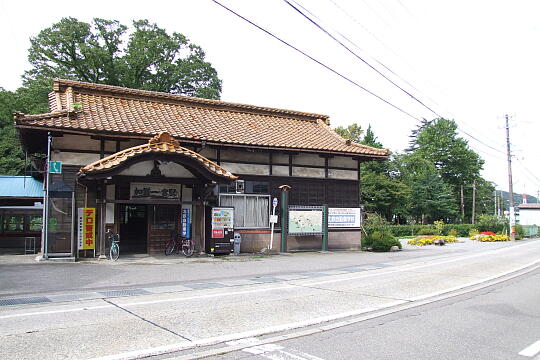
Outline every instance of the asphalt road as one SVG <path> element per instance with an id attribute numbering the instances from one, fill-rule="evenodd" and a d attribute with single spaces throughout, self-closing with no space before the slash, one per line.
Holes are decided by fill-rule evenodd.
<path id="1" fill-rule="evenodd" d="M 532 240 L 518 243 L 496 244 L 462 243 L 440 248 L 418 249 L 390 254 L 349 253 L 331 254 L 300 254 L 248 260 L 217 260 L 164 264 L 160 259 L 108 264 L 34 264 L 44 282 L 51 285 L 55 282 L 74 284 L 74 288 L 53 287 L 51 294 L 38 291 L 30 293 L 36 303 L 9 303 L 9 292 L 0 297 L 0 354 L 2 359 L 129 359 L 152 355 L 195 358 L 197 352 L 219 350 L 232 341 L 245 341 L 289 334 L 296 331 L 329 330 L 332 326 L 380 311 L 395 311 L 396 307 L 419 306 L 430 299 L 471 286 L 476 286 L 540 265 L 540 240 Z M 87 269 L 89 279 L 94 274 L 93 282 L 77 284 L 74 269 Z M 402 328 L 385 346 L 389 349 L 410 337 Z M 137 285 L 137 289 L 116 290 L 105 287 L 107 283 L 120 284 L 125 280 Z M 450 342 L 465 341 L 467 330 L 459 338 L 446 333 L 442 334 Z M 356 342 L 367 346 L 372 338 L 362 331 Z M 434 334 L 425 332 L 416 336 L 427 342 Z M 322 352 L 323 358 L 339 358 L 339 352 L 334 357 Z M 19 285 L 21 289 L 33 290 L 28 286 Z M 9 279 L 17 278 L 17 273 L 11 273 Z M 68 276 L 75 279 L 63 280 L 60 276 Z M 99 278 L 101 274 L 110 274 L 104 279 Z M 0 280 L 5 281 L 4 274 L 0 272 Z M 352 356 L 344 352 L 343 359 Z M 253 347 L 241 345 L 238 349 Z M 483 326 L 490 330 L 489 322 Z M 251 355 L 243 351 L 239 355 Z"/>
<path id="2" fill-rule="evenodd" d="M 527 274 L 481 290 L 411 309 L 365 321 L 352 325 L 290 340 L 249 347 L 242 350 L 209 359 L 279 359 L 283 360 L 348 359 L 413 359 L 417 360 L 448 359 L 524 360 L 529 359 L 540 359 L 540 269 Z"/>

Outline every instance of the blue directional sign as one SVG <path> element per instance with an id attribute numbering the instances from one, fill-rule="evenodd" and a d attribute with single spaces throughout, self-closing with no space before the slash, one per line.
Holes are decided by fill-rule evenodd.
<path id="1" fill-rule="evenodd" d="M 49 173 L 53 173 L 58 174 L 62 173 L 62 162 L 60 161 L 50 161 L 49 164 Z"/>

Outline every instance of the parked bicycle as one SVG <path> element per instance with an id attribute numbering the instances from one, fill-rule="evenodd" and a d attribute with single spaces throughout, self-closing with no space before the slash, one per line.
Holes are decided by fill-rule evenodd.
<path id="1" fill-rule="evenodd" d="M 184 256 L 189 257 L 194 254 L 194 241 L 189 238 L 183 237 L 173 230 L 170 237 L 167 241 L 165 247 L 165 255 L 170 255 L 176 251 L 178 254 L 181 251 Z"/>
<path id="2" fill-rule="evenodd" d="M 108 229 L 106 234 L 108 243 L 110 244 L 109 251 L 109 259 L 115 261 L 119 258 L 119 247 L 120 237 L 118 233 L 113 233 L 111 229 Z"/>

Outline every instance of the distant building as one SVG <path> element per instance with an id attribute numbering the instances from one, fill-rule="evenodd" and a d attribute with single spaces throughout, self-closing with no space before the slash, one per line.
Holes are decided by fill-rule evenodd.
<path id="1" fill-rule="evenodd" d="M 524 203 L 518 205 L 519 213 L 519 224 L 524 225 L 536 225 L 540 226 L 540 204 Z"/>
<path id="2" fill-rule="evenodd" d="M 121 234 L 121 251 L 158 253 L 163 251 L 165 241 L 172 231 L 185 230 L 186 224 L 198 250 L 213 251 L 207 247 L 210 238 L 222 235 L 219 231 L 208 234 L 210 206 L 234 206 L 234 227 L 242 236 L 242 251 L 257 251 L 267 246 L 270 233 L 270 217 L 273 197 L 280 198 L 279 185 L 290 185 L 290 204 L 309 206 L 327 205 L 332 208 L 355 210 L 360 207 L 360 164 L 365 161 L 386 160 L 389 151 L 353 143 L 340 137 L 329 126 L 328 116 L 303 112 L 248 105 L 104 85 L 55 79 L 49 96 L 51 113 L 36 115 L 16 114 L 15 120 L 24 148 L 30 152 L 46 153 L 48 132 L 52 137 L 51 161 L 62 162 L 62 173 L 51 175 L 51 197 L 50 216 L 56 226 L 48 230 L 50 234 L 48 245 L 50 253 L 77 255 L 76 245 L 82 236 L 92 236 L 92 226 L 96 228 L 96 254 L 105 254 L 105 231 L 109 228 Z M 329 231 L 329 249 L 359 249 L 361 232 L 353 211 L 344 210 L 336 219 L 343 221 Z M 306 235 L 287 236 L 287 250 L 320 249 L 321 237 Z M 95 221 L 85 232 L 85 225 L 77 223 L 78 209 L 95 209 Z M 280 241 L 274 241 L 273 250 L 280 250 Z M 283 226 L 277 223 L 278 236 Z"/>
<path id="3" fill-rule="evenodd" d="M 34 251 L 34 246 L 39 250 L 40 243 L 42 220 L 43 183 L 30 176 L 0 176 L 0 252 L 4 252 L 7 248 L 14 252 Z"/>

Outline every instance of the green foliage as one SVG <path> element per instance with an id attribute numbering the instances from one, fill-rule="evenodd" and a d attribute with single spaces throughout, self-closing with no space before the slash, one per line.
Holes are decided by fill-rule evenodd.
<path id="1" fill-rule="evenodd" d="M 435 166 L 429 161 L 425 159 L 419 154 L 402 154 L 396 156 L 394 163 L 395 171 L 399 173 L 402 180 L 411 190 L 411 198 L 413 199 L 410 209 L 410 215 L 418 221 L 423 223 L 435 219 L 448 219 L 457 216 L 457 205 L 451 187 L 445 183 Z"/>
<path id="2" fill-rule="evenodd" d="M 354 142 L 359 143 L 362 141 L 362 135 L 364 131 L 363 130 L 359 124 L 353 123 L 345 128 L 341 126 L 338 127 L 334 129 L 334 131 L 344 138 L 350 140 Z"/>
<path id="3" fill-rule="evenodd" d="M 365 238 L 363 243 L 363 247 L 372 249 L 374 251 L 382 252 L 389 251 L 392 246 L 397 246 L 400 250 L 402 247 L 401 243 L 395 238 L 391 232 L 387 231 L 375 231 Z"/>
<path id="4" fill-rule="evenodd" d="M 476 224 L 480 232 L 490 232 L 499 233 L 503 232 L 506 224 L 506 220 L 504 217 L 494 216 L 495 215 L 481 214 Z"/>
<path id="5" fill-rule="evenodd" d="M 479 234 L 479 230 L 476 228 L 471 228 L 469 231 L 468 237 L 472 238 L 473 237 Z"/>
<path id="6" fill-rule="evenodd" d="M 432 226 L 425 226 L 418 231 L 418 235 L 440 235 L 439 230 Z"/>
<path id="7" fill-rule="evenodd" d="M 378 214 L 379 213 L 375 213 L 369 212 L 371 213 L 366 213 L 364 221 L 364 225 L 369 227 L 370 226 L 378 226 L 387 225 L 388 223 L 385 218 Z"/>
<path id="8" fill-rule="evenodd" d="M 437 233 L 434 235 L 442 235 L 444 227 L 444 221 L 440 220 L 436 220 L 438 221 L 434 221 L 434 225 Z"/>
<path id="9" fill-rule="evenodd" d="M 431 225 L 377 225 L 367 226 L 363 226 L 367 232 L 370 233 L 377 231 L 382 232 L 390 232 L 400 238 L 421 235 L 436 235 L 436 229 Z M 475 225 L 467 224 L 445 224 L 443 230 L 442 234 L 447 235 L 463 237 L 469 237 L 469 231 L 474 228 Z"/>
<path id="10" fill-rule="evenodd" d="M 215 69 L 205 59 L 205 53 L 200 47 L 190 42 L 184 35 L 176 33 L 171 34 L 146 20 L 133 21 L 133 31 L 127 32 L 128 28 L 116 21 L 95 18 L 91 24 L 65 17 L 61 21 L 42 31 L 31 39 L 28 59 L 33 68 L 23 75 L 23 86 L 13 93 L 0 88 L 0 174 L 11 175 L 22 175 L 24 171 L 24 158 L 13 122 L 13 112 L 31 114 L 48 113 L 48 94 L 51 90 L 51 79 L 55 77 L 149 90 L 167 92 L 213 99 L 219 99 L 221 90 L 221 82 Z"/>
<path id="11" fill-rule="evenodd" d="M 376 212 L 383 216 L 388 220 L 392 219 L 392 215 L 406 215 L 408 210 L 407 208 L 411 196 L 409 187 L 397 179 L 393 179 L 384 174 L 380 174 L 373 172 L 365 172 L 361 178 L 362 199 L 367 210 L 372 212 Z"/>
<path id="12" fill-rule="evenodd" d="M 516 224 L 515 231 L 516 231 L 515 235 L 515 239 L 518 240 L 523 239 L 525 236 L 525 234 L 523 226 L 519 224 Z"/>
<path id="13" fill-rule="evenodd" d="M 447 231 L 447 235 L 450 236 L 454 237 L 458 237 L 458 235 L 459 235 L 457 230 L 455 229 L 450 229 Z"/>
<path id="14" fill-rule="evenodd" d="M 36 37 L 31 38 L 31 45 L 28 58 L 33 68 L 25 73 L 24 78 L 26 87 L 33 83 L 56 77 L 141 89 L 173 93 L 215 99 L 219 99 L 221 88 L 221 82 L 215 69 L 205 59 L 205 53 L 200 47 L 190 42 L 184 35 L 177 33 L 168 34 L 165 30 L 146 20 L 133 21 L 133 30 L 127 33 L 128 27 L 116 21 L 96 18 L 89 24 L 71 17 L 66 18 L 39 33 Z"/>
<path id="15" fill-rule="evenodd" d="M 13 124 L 13 112 L 21 110 L 20 100 L 18 98 L 16 93 L 10 92 L 0 88 L 0 174 L 5 175 L 22 175 L 24 172 L 24 155 L 22 152 L 17 133 Z"/>

